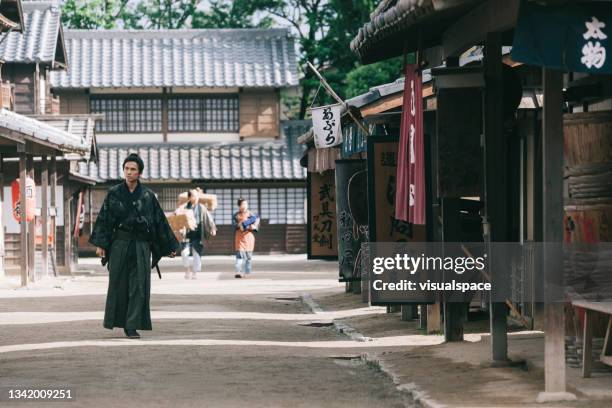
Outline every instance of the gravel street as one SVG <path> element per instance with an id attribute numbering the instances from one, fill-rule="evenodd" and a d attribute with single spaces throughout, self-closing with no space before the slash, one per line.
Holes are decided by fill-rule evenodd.
<path id="1" fill-rule="evenodd" d="M 8 389 L 71 388 L 75 401 L 70 403 L 53 402 L 50 406 L 107 406 L 244 407 L 403 407 L 408 402 L 384 374 L 362 362 L 360 355 L 369 347 L 392 350 L 395 345 L 391 342 L 358 342 L 336 332 L 331 322 L 339 316 L 382 313 L 381 308 L 364 308 L 314 314 L 301 297 L 305 293 L 341 293 L 344 289 L 337 281 L 336 263 L 308 261 L 302 256 L 267 256 L 254 259 L 254 275 L 244 280 L 233 279 L 232 257 L 209 257 L 204 259 L 205 271 L 195 280 L 186 281 L 177 260 L 166 261 L 162 266 L 163 280 L 153 279 L 151 306 L 154 331 L 142 331 L 142 340 L 126 340 L 120 328 L 112 331 L 101 328 L 105 297 L 106 275 L 94 260 L 84 259 L 80 265 L 80 273 L 74 277 L 38 283 L 28 290 L 13 288 L 11 279 L 0 283 L 0 384 L 2 406 L 41 406 L 41 402 L 10 402 L 7 397 Z"/>

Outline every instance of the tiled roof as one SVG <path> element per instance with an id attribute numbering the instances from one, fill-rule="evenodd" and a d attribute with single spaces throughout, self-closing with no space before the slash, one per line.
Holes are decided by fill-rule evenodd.
<path id="1" fill-rule="evenodd" d="M 44 144 L 64 152 L 69 152 L 83 154 L 92 147 L 87 144 L 87 140 L 73 134 L 57 128 L 51 125 L 37 120 L 33 118 L 21 115 L 5 109 L 0 109 L 0 127 L 13 131 L 24 136 L 24 140 L 30 140 L 36 143 Z"/>
<path id="2" fill-rule="evenodd" d="M 370 16 L 371 20 L 361 27 L 356 35 L 350 43 L 350 48 L 359 57 L 362 62 L 369 63 L 378 61 L 401 55 L 403 51 L 410 52 L 431 47 L 439 44 L 445 27 L 451 24 L 463 13 L 479 4 L 485 0 L 458 0 L 450 1 L 422 0 L 383 0 Z"/>
<path id="3" fill-rule="evenodd" d="M 42 2 L 23 2 L 24 26 L 23 33 L 17 32 L 10 32 L 0 44 L 0 60 L 9 63 L 43 63 L 52 65 L 65 64 L 64 48 L 62 42 L 62 32 L 60 20 L 61 12 L 55 2 L 40 1 Z"/>
<path id="4" fill-rule="evenodd" d="M 77 137 L 86 146 L 91 147 L 81 155 L 81 158 L 85 160 L 90 160 L 92 153 L 97 156 L 97 148 L 95 138 L 95 117 L 92 115 L 45 115 L 34 117 L 38 120 Z"/>
<path id="5" fill-rule="evenodd" d="M 189 29 L 182 30 L 66 30 L 65 35 L 69 69 L 65 72 L 54 72 L 51 76 L 52 86 L 58 88 L 123 87 L 282 87 L 298 85 L 297 65 L 294 41 L 287 29 Z"/>
<path id="6" fill-rule="evenodd" d="M 281 140 L 261 143 L 249 142 L 203 144 L 199 145 L 175 145 L 169 144 L 128 147 L 124 145 L 118 146 L 99 146 L 98 151 L 98 163 L 79 163 L 79 174 L 92 177 L 101 182 L 122 179 L 121 165 L 128 153 L 137 152 L 144 161 L 145 167 L 142 177 L 147 181 L 180 181 L 203 180 L 213 181 L 230 180 L 242 181 L 305 180 L 306 172 L 300 165 L 299 161 L 305 149 L 296 143 L 295 139 L 300 130 L 293 131 L 294 127 L 284 125 L 285 136 Z"/>

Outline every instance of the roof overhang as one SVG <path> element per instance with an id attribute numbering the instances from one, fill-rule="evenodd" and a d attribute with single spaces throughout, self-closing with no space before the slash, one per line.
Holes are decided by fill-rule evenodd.
<path id="1" fill-rule="evenodd" d="M 88 185 L 91 186 L 96 185 L 98 181 L 94 178 L 80 174 L 80 173 L 74 171 L 70 171 L 68 174 L 68 180 L 76 182 L 84 185 Z"/>
<path id="2" fill-rule="evenodd" d="M 2 0 L 0 3 L 0 23 L 4 28 L 19 32 L 23 32 L 23 23 L 24 21 L 21 0 Z"/>
<path id="3" fill-rule="evenodd" d="M 405 52 L 411 52 L 421 49 L 426 49 L 441 44 L 444 32 L 460 17 L 484 0 L 397 0 L 396 4 L 386 9 L 378 10 L 379 14 L 373 15 L 371 21 L 365 24 L 351 42 L 351 48 L 359 57 L 362 62 L 371 63 L 401 55 Z"/>
<path id="4" fill-rule="evenodd" d="M 80 139 L 69 133 L 56 128 L 48 124 L 32 118 L 4 109 L 0 109 L 0 136 L 17 139 L 25 143 L 28 142 L 36 146 L 41 146 L 62 153 L 77 153 L 82 154 L 90 148 L 84 145 Z"/>

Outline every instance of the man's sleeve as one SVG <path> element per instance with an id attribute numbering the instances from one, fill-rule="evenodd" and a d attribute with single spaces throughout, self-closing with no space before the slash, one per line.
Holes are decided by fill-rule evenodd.
<path id="1" fill-rule="evenodd" d="M 110 247 L 112 239 L 113 227 L 112 213 L 110 207 L 110 203 L 109 196 L 107 195 L 100 210 L 93 228 L 89 241 L 94 246 L 108 250 Z"/>

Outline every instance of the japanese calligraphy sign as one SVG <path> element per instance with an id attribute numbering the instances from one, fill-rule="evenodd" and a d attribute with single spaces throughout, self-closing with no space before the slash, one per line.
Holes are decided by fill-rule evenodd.
<path id="1" fill-rule="evenodd" d="M 368 139 L 368 184 L 369 220 L 370 240 L 376 242 L 394 242 L 425 241 L 425 227 L 421 225 L 413 225 L 395 218 L 396 188 L 396 183 L 398 156 L 398 137 L 377 137 Z"/>
<path id="2" fill-rule="evenodd" d="M 340 104 L 335 104 L 321 107 L 313 108 L 311 112 L 312 116 L 314 134 L 315 148 L 327 148 L 339 145 L 342 141 L 341 121 L 342 105 Z"/>
<path id="3" fill-rule="evenodd" d="M 321 174 L 319 173 L 308 173 L 308 259 L 333 258 L 338 257 L 336 215 L 336 195 L 334 171 L 327 171 Z"/>
<path id="4" fill-rule="evenodd" d="M 25 199 L 25 213 L 27 222 L 34 220 L 36 203 L 35 188 L 34 180 L 29 177 L 26 178 Z M 20 223 L 24 212 L 24 201 L 21 197 L 19 179 L 15 179 L 11 184 L 12 206 L 14 219 Z"/>
<path id="5" fill-rule="evenodd" d="M 351 213 L 349 199 L 349 184 L 352 177 L 357 173 L 365 169 L 366 161 L 358 159 L 356 160 L 336 160 L 336 167 L 335 171 L 336 183 L 336 205 L 338 217 L 337 224 L 339 272 L 339 278 L 341 282 L 357 280 L 361 280 L 360 269 L 355 269 L 355 264 L 362 240 L 365 238 L 358 230 L 358 226 Z"/>
<path id="6" fill-rule="evenodd" d="M 605 2 L 599 3 L 584 2 L 567 4 L 559 6 L 543 6 L 530 2 L 521 5 L 521 9 L 515 32 L 512 57 L 516 61 L 565 71 L 580 72 L 605 73 L 612 73 L 612 61 L 610 55 L 612 48 L 612 7 Z"/>
<path id="7" fill-rule="evenodd" d="M 404 94 L 397 167 L 397 189 L 395 207 L 395 219 L 421 225 L 425 225 L 425 193 L 424 152 L 422 86 L 421 76 L 417 65 L 406 64 Z"/>

